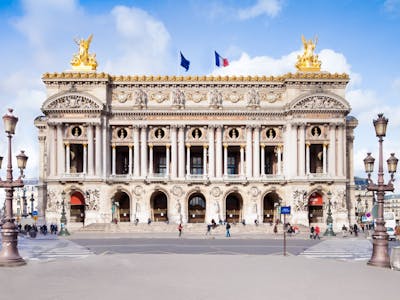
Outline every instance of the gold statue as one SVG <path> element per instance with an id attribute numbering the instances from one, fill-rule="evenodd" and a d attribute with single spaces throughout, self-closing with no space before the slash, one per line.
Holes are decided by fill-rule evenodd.
<path id="1" fill-rule="evenodd" d="M 72 61 L 71 59 L 71 63 L 73 70 L 87 71 L 90 70 L 96 70 L 97 67 L 96 54 L 89 54 L 89 49 L 91 41 L 92 41 L 93 35 L 91 34 L 88 38 L 87 40 L 83 39 L 74 39 L 75 43 L 79 46 L 79 53 L 75 54 L 74 55 Z"/>
<path id="2" fill-rule="evenodd" d="M 298 55 L 298 60 L 296 64 L 296 68 L 300 71 L 307 72 L 313 72 L 320 71 L 321 65 L 321 61 L 318 60 L 318 55 L 314 54 L 314 51 L 318 40 L 317 36 L 314 43 L 311 39 L 307 41 L 304 36 L 303 34 L 302 36 L 302 40 L 304 48 L 304 51 L 302 55 Z"/>

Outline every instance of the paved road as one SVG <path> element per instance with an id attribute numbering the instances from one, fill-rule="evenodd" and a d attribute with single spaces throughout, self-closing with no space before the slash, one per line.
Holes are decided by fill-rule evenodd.
<path id="1" fill-rule="evenodd" d="M 158 239 L 135 238 L 111 238 L 107 239 L 74 239 L 73 241 L 78 244 L 89 249 L 97 254 L 109 254 L 113 253 L 126 254 L 130 253 L 143 254 L 230 254 L 235 255 L 239 254 L 252 255 L 258 255 L 281 254 L 283 251 L 283 241 L 275 239 L 216 239 L 210 238 L 202 239 L 156 238 Z M 287 239 L 287 253 L 293 255 L 297 255 L 304 251 L 308 248 L 319 243 L 321 241 L 293 239 Z"/>

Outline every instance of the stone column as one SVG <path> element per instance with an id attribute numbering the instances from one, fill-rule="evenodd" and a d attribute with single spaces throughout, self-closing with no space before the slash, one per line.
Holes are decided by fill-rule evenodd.
<path id="1" fill-rule="evenodd" d="M 153 176 L 153 170 L 154 166 L 153 159 L 153 144 L 149 143 L 148 145 L 149 149 L 149 169 L 148 173 L 150 177 Z"/>
<path id="2" fill-rule="evenodd" d="M 166 176 L 169 177 L 170 171 L 170 144 L 166 144 Z"/>
<path id="3" fill-rule="evenodd" d="M 252 148 L 252 128 L 251 126 L 247 126 L 246 129 L 246 174 L 247 178 L 251 178 L 253 173 L 252 172 Z"/>
<path id="4" fill-rule="evenodd" d="M 85 142 L 83 145 L 83 173 L 86 174 L 87 174 L 87 162 L 88 156 L 87 145 Z"/>
<path id="5" fill-rule="evenodd" d="M 103 179 L 106 179 L 110 171 L 110 159 L 109 155 L 110 155 L 109 135 L 107 125 L 105 117 L 103 120 L 102 135 L 102 147 L 103 153 L 102 151 L 103 157 Z"/>
<path id="6" fill-rule="evenodd" d="M 50 154 L 49 152 L 50 160 L 49 159 L 50 167 L 50 176 L 55 176 L 56 174 L 57 165 L 57 160 L 56 153 L 57 155 L 56 148 L 56 127 L 53 125 L 49 125 L 50 139 L 49 138 L 50 150 Z"/>
<path id="7" fill-rule="evenodd" d="M 253 177 L 258 178 L 260 174 L 260 125 L 259 127 L 258 125 L 254 127 L 254 131 L 253 133 L 254 137 L 253 139 L 254 143 L 253 154 L 254 152 L 253 161 Z"/>
<path id="8" fill-rule="evenodd" d="M 57 174 L 58 176 L 62 175 L 65 171 L 64 166 L 65 168 L 65 157 L 64 153 L 65 153 L 63 137 L 63 124 L 57 124 L 57 152 L 56 150 L 57 156 Z"/>
<path id="9" fill-rule="evenodd" d="M 112 146 L 112 173 L 113 176 L 117 175 L 116 174 L 116 146 L 114 143 Z"/>
<path id="10" fill-rule="evenodd" d="M 208 134 L 209 140 L 209 168 L 208 173 L 210 178 L 214 178 L 215 176 L 215 150 L 214 131 L 214 126 L 209 126 Z"/>
<path id="11" fill-rule="evenodd" d="M 177 176 L 178 167 L 177 146 L 177 127 L 175 126 L 171 126 L 171 170 L 171 176 L 174 180 Z"/>
<path id="12" fill-rule="evenodd" d="M 223 176 L 226 177 L 228 176 L 228 166 L 227 168 L 228 164 L 228 144 L 224 143 L 223 148 L 224 146 L 224 157 L 223 162 L 224 168 L 224 172 Z"/>
<path id="13" fill-rule="evenodd" d="M 288 123 L 285 125 L 284 138 L 284 147 L 283 166 L 283 174 L 288 177 L 291 177 L 290 170 L 290 166 L 292 163 L 292 153 L 288 153 L 291 151 L 291 125 L 292 124 Z"/>
<path id="14" fill-rule="evenodd" d="M 128 145 L 129 149 L 129 154 L 128 154 L 129 156 L 128 161 L 129 159 L 128 166 L 128 175 L 131 176 L 132 176 L 132 151 L 133 145 L 131 144 Z"/>
<path id="15" fill-rule="evenodd" d="M 299 127 L 299 174 L 300 176 L 304 176 L 305 174 L 305 125 L 303 124 L 302 123 Z"/>
<path id="16" fill-rule="evenodd" d="M 265 174 L 265 144 L 261 144 L 261 176 L 264 176 Z"/>
<path id="17" fill-rule="evenodd" d="M 297 124 L 293 124 L 291 141 L 291 144 L 293 148 L 291 150 L 293 154 L 293 161 L 292 159 L 293 164 L 291 166 L 291 173 L 294 177 L 298 176 L 298 163 L 299 163 L 298 159 L 297 159 L 299 155 L 298 150 L 298 126 Z"/>
<path id="18" fill-rule="evenodd" d="M 139 132 L 139 128 L 138 126 L 134 126 L 133 129 L 134 148 L 133 146 L 134 156 L 133 169 L 134 177 L 136 178 L 140 177 L 140 151 Z"/>
<path id="19" fill-rule="evenodd" d="M 337 167 L 338 176 L 343 176 L 344 154 L 343 145 L 344 147 L 343 134 L 343 127 L 344 127 L 341 123 L 338 127 L 338 150 L 337 148 L 338 158 L 337 163 L 338 169 Z"/>
<path id="20" fill-rule="evenodd" d="M 278 153 L 278 163 L 277 167 L 278 169 L 277 174 L 280 175 L 281 175 L 281 169 L 282 171 L 281 162 L 282 146 L 283 145 L 278 145 L 277 149 Z"/>
<path id="21" fill-rule="evenodd" d="M 204 144 L 203 147 L 203 176 L 206 177 L 208 173 L 207 170 L 207 144 Z"/>
<path id="22" fill-rule="evenodd" d="M 66 173 L 69 174 L 70 174 L 70 145 L 69 143 L 65 143 L 65 151 L 66 163 L 65 170 L 66 168 Z"/>
<path id="23" fill-rule="evenodd" d="M 185 177 L 185 147 L 184 130 L 184 126 L 180 126 L 179 128 L 178 135 L 178 160 L 179 158 L 178 165 L 178 177 L 182 179 L 183 178 Z"/>
<path id="24" fill-rule="evenodd" d="M 89 124 L 87 128 L 88 132 L 88 175 L 93 176 L 94 174 L 94 136 L 93 125 L 91 124 Z"/>
<path id="25" fill-rule="evenodd" d="M 190 150 L 191 146 L 190 144 L 186 144 L 186 172 L 187 176 L 190 176 Z"/>
<path id="26" fill-rule="evenodd" d="M 218 178 L 222 178 L 222 165 L 223 161 L 222 152 L 222 126 L 217 126 L 216 131 L 216 158 L 215 162 L 216 166 L 216 177 Z"/>
<path id="27" fill-rule="evenodd" d="M 95 170 L 96 176 L 100 177 L 101 175 L 102 166 L 101 161 L 101 128 L 100 124 L 97 124 L 95 128 L 95 159 L 96 163 Z"/>
<path id="28" fill-rule="evenodd" d="M 330 124 L 329 130 L 330 129 L 329 135 L 330 139 L 328 151 L 328 168 L 330 176 L 336 176 L 336 125 L 334 124 Z"/>
<path id="29" fill-rule="evenodd" d="M 141 139 L 141 177 L 145 178 L 147 175 L 147 146 L 148 148 L 147 141 L 147 125 L 146 127 L 145 125 L 141 127 L 141 133 L 140 131 Z"/>
<path id="30" fill-rule="evenodd" d="M 306 174 L 309 175 L 310 173 L 310 143 L 307 142 L 306 145 Z"/>
<path id="31" fill-rule="evenodd" d="M 323 145 L 323 163 L 322 161 L 323 165 L 323 174 L 326 174 L 327 172 L 327 158 L 326 160 L 327 152 L 327 145 L 325 142 Z"/>
<path id="32" fill-rule="evenodd" d="M 243 176 L 244 176 L 244 149 L 245 145 L 240 145 L 240 175 Z"/>

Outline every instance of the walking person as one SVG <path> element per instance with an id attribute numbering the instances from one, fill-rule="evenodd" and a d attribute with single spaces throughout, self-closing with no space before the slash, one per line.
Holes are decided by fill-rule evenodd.
<path id="1" fill-rule="evenodd" d="M 273 230 L 274 234 L 277 234 L 278 231 L 277 226 L 275 223 Z"/>
<path id="2" fill-rule="evenodd" d="M 313 226 L 311 226 L 310 231 L 310 239 L 315 239 L 315 238 L 314 234 L 315 230 Z"/>
<path id="3" fill-rule="evenodd" d="M 230 232 L 231 225 L 230 225 L 228 221 L 226 224 L 226 237 L 231 237 Z"/>
<path id="4" fill-rule="evenodd" d="M 320 229 L 318 225 L 315 227 L 315 232 L 314 239 L 318 238 L 320 241 L 320 235 L 319 237 L 320 233 Z"/>
<path id="5" fill-rule="evenodd" d="M 180 223 L 178 227 L 179 237 L 181 237 L 183 228 L 182 223 Z"/>
<path id="6" fill-rule="evenodd" d="M 207 223 L 207 228 L 206 235 L 210 235 L 211 233 L 211 229 L 212 225 L 208 224 Z"/>

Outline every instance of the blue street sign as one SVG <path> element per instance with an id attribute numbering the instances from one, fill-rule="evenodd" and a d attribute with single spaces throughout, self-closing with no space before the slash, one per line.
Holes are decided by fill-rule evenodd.
<path id="1" fill-rule="evenodd" d="M 291 210 L 291 207 L 289 206 L 282 206 L 281 209 L 281 214 L 290 214 Z"/>
<path id="2" fill-rule="evenodd" d="M 37 211 L 33 211 L 32 214 L 32 216 L 37 216 L 38 214 L 38 212 Z"/>

